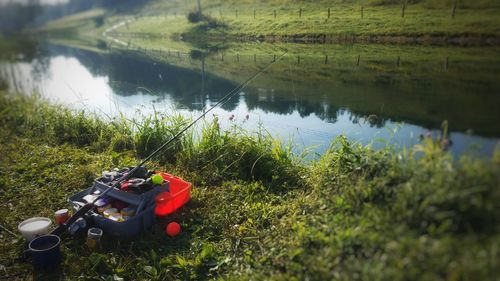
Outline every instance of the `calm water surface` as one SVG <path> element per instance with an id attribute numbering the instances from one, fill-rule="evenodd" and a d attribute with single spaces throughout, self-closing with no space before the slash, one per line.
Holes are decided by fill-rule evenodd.
<path id="1" fill-rule="evenodd" d="M 500 137 L 500 115 L 498 109 L 500 102 L 499 62 L 491 59 L 493 54 L 498 61 L 498 49 L 485 49 L 484 56 L 476 50 L 458 49 L 445 50 L 428 47 L 397 47 L 371 46 L 366 48 L 347 46 L 309 47 L 301 45 L 294 47 L 285 57 L 252 82 L 226 104 L 213 112 L 227 129 L 234 123 L 253 131 L 260 125 L 273 135 L 296 144 L 297 148 L 310 147 L 321 154 L 338 134 L 345 134 L 349 138 L 364 144 L 373 142 L 376 147 L 384 146 L 383 139 L 402 147 L 419 143 L 421 135 L 431 134 L 438 135 L 442 120 L 449 120 L 452 143 L 450 150 L 456 155 L 468 152 L 490 157 Z M 129 117 L 137 117 L 157 110 L 166 113 L 179 112 L 187 116 L 196 117 L 264 65 L 274 59 L 273 52 L 258 50 L 251 52 L 225 50 L 205 53 L 201 56 L 196 52 L 185 54 L 163 51 L 139 52 L 135 50 L 108 50 L 102 53 L 44 43 L 36 46 L 35 50 L 28 54 L 19 53 L 15 59 L 3 60 L 0 65 L 0 76 L 7 81 L 10 90 L 28 93 L 39 92 L 44 97 L 74 108 L 95 111 L 106 119 L 122 113 Z"/>

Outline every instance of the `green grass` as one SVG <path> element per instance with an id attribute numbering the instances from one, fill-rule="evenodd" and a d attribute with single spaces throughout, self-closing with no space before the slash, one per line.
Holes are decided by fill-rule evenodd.
<path id="1" fill-rule="evenodd" d="M 105 121 L 94 114 L 83 111 L 73 111 L 58 105 L 54 105 L 42 100 L 37 96 L 19 96 L 11 97 L 3 95 L 1 102 L 5 109 L 1 113 L 3 123 L 15 134 L 20 134 L 56 145 L 68 143 L 99 153 L 106 152 L 116 155 L 134 150 L 137 157 L 144 158 L 166 141 L 178 133 L 190 121 L 180 115 L 169 115 L 159 112 L 146 116 L 140 116 L 136 119 L 128 119 L 122 116 Z M 214 123 L 204 124 L 199 133 L 192 130 L 183 135 L 182 139 L 164 151 L 158 159 L 191 171 L 198 171 L 197 178 L 204 181 L 219 182 L 223 178 L 253 178 L 271 183 L 275 181 L 286 182 L 288 177 L 292 180 L 297 178 L 297 171 L 287 166 L 292 162 L 291 148 L 280 147 L 267 133 L 261 132 L 251 137 L 239 130 L 221 131 L 217 119 Z M 257 162 L 264 166 L 251 167 Z M 276 166 L 278 161 L 283 161 L 282 165 Z M 226 163 L 234 163 L 221 169 Z"/>
<path id="2" fill-rule="evenodd" d="M 274 0 L 270 1 L 264 0 L 223 0 L 217 1 L 201 0 L 202 9 L 207 10 L 223 7 L 229 7 L 233 8 L 240 7 L 250 8 L 267 6 L 276 8 L 285 7 L 333 7 L 345 5 L 356 5 L 368 7 L 399 6 L 404 2 L 400 0 L 317 0 L 313 1 L 293 0 Z M 158 11 L 172 12 L 180 13 L 196 9 L 197 1 L 167 0 L 156 0 L 143 7 L 142 12 L 148 14 L 158 13 Z M 463 0 L 458 2 L 457 8 L 462 9 L 477 9 L 500 8 L 500 4 L 494 0 Z M 451 12 L 452 0 L 411 0 L 406 2 L 410 5 L 416 4 L 421 5 L 428 9 L 444 9 L 449 8 Z"/>
<path id="3" fill-rule="evenodd" d="M 132 242 L 121 242 L 105 239 L 103 252 L 91 253 L 80 239 L 66 239 L 61 247 L 65 255 L 61 269 L 50 273 L 34 272 L 30 265 L 19 262 L 16 258 L 24 246 L 23 241 L 1 232 L 1 259 L 9 279 L 47 279 L 61 277 L 65 279 L 113 279 L 114 275 L 128 280 L 219 279 L 235 280 L 262 279 L 282 280 L 325 279 L 350 280 L 494 280 L 498 275 L 499 251 L 499 212 L 500 156 L 498 152 L 490 159 L 479 160 L 464 156 L 458 162 L 442 150 L 438 140 L 427 139 L 420 145 L 405 151 L 377 150 L 353 144 L 341 136 L 333 141 L 330 149 L 317 160 L 306 162 L 289 152 L 288 148 L 264 134 L 245 132 L 235 127 L 227 132 L 221 131 L 215 122 L 203 126 L 200 134 L 190 133 L 175 147 L 149 166 L 171 172 L 195 183 L 191 202 L 167 221 L 175 220 L 181 223 L 184 231 L 177 238 L 167 238 L 160 225 Z M 101 121 L 91 115 L 68 111 L 35 98 L 29 98 L 1 93 L 0 98 L 0 156 L 0 199 L 5 207 L 0 209 L 1 224 L 15 231 L 20 220 L 37 215 L 52 217 L 53 210 L 66 206 L 66 198 L 71 194 L 86 187 L 101 170 L 132 164 L 146 138 L 152 147 L 163 141 L 161 131 L 165 132 L 165 139 L 185 121 L 157 114 L 142 124 L 131 125 L 127 120 Z M 119 133 L 123 145 L 110 141 Z"/>
<path id="4" fill-rule="evenodd" d="M 408 4 L 405 10 L 405 16 L 401 18 L 401 5 L 396 1 L 387 1 L 381 4 L 376 1 L 320 1 L 316 2 L 302 1 L 240 1 L 236 2 L 226 1 L 215 3 L 211 2 L 203 3 L 203 12 L 224 25 L 217 28 L 207 28 L 206 24 L 187 24 L 179 17 L 194 9 L 192 3 L 173 1 L 156 1 L 142 9 L 145 16 L 130 24 L 127 30 L 123 28 L 118 30 L 124 32 L 146 32 L 150 34 L 170 34 L 174 28 L 176 33 L 182 32 L 186 38 L 215 38 L 256 37 L 262 40 L 271 39 L 268 37 L 278 36 L 277 40 L 282 40 L 283 36 L 299 38 L 323 35 L 335 37 L 356 35 L 359 41 L 370 37 L 400 37 L 399 42 L 406 42 L 410 38 L 418 37 L 425 41 L 433 37 L 465 37 L 498 36 L 500 31 L 498 18 L 499 8 L 498 4 L 492 1 L 475 2 L 466 0 L 459 6 L 454 19 L 451 18 L 451 2 L 446 4 L 441 1 L 419 1 Z M 156 20 L 152 22 L 151 17 L 156 15 Z M 363 17 L 361 17 L 361 7 L 363 7 Z M 328 8 L 330 8 L 330 18 L 328 18 Z M 299 17 L 299 9 L 303 10 Z"/>
<path id="5" fill-rule="evenodd" d="M 437 43 L 459 37 L 463 43 L 477 44 L 489 37 L 496 38 L 500 35 L 499 20 L 500 5 L 495 1 L 460 1 L 456 11 L 455 18 L 451 17 L 452 1 L 408 1 L 403 18 L 401 14 L 401 1 L 381 1 L 377 0 L 355 1 L 225 1 L 202 1 L 203 12 L 218 24 L 211 26 L 206 23 L 193 24 L 186 21 L 186 15 L 195 8 L 194 1 L 174 1 L 153 1 L 143 6 L 140 12 L 133 11 L 134 15 L 121 14 L 97 9 L 65 17 L 49 23 L 37 31 L 45 33 L 86 34 L 86 36 L 95 36 L 116 23 L 134 16 L 136 20 L 115 30 L 121 33 L 142 33 L 159 37 L 169 37 L 177 39 L 181 36 L 186 40 L 236 39 L 246 38 L 275 41 L 292 39 L 299 40 L 326 36 L 330 40 L 351 40 L 354 35 L 357 41 L 368 41 L 375 40 L 379 42 L 406 43 L 412 42 L 417 38 L 419 42 Z M 327 16 L 330 7 L 330 17 Z"/>

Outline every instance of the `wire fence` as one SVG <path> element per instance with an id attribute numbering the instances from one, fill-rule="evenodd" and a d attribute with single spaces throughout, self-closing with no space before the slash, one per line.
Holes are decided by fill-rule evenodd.
<path id="1" fill-rule="evenodd" d="M 199 65 L 203 59 L 204 62 L 240 64 L 247 66 L 253 64 L 258 65 L 273 62 L 279 57 L 279 53 L 265 53 L 243 54 L 231 52 L 229 53 L 222 51 L 204 55 L 203 58 L 194 58 L 193 53 L 169 48 L 148 48 L 137 46 L 130 44 L 126 47 L 120 46 L 113 46 L 111 43 L 107 48 L 124 51 L 137 52 L 152 57 L 174 60 L 180 62 L 187 62 L 194 65 Z M 317 66 L 326 65 L 349 67 L 361 67 L 365 66 L 370 67 L 373 63 L 382 64 L 388 67 L 398 68 L 403 67 L 406 63 L 413 64 L 413 62 L 404 60 L 404 55 L 397 55 L 395 54 L 393 58 L 387 57 L 382 60 L 378 57 L 374 56 L 365 56 L 361 53 L 356 55 L 355 53 L 349 55 L 337 56 L 333 54 L 318 54 L 312 55 L 290 54 L 282 58 L 281 62 L 297 66 L 306 65 L 308 66 L 313 65 Z M 447 54 L 446 56 L 429 59 L 429 63 L 442 69 L 447 71 L 451 68 L 450 58 Z"/>
<path id="2" fill-rule="evenodd" d="M 324 19 L 337 18 L 340 16 L 354 16 L 362 19 L 373 15 L 380 16 L 380 6 L 364 6 L 360 5 L 354 7 L 341 5 L 332 7 L 300 7 L 296 8 L 280 7 L 250 8 L 208 8 L 202 12 L 210 17 L 223 20 L 226 19 L 252 19 L 256 20 L 265 19 L 279 19 L 285 17 L 289 19 L 301 19 L 305 20 L 316 19 Z M 147 13 L 144 17 L 184 17 L 190 12 L 195 10 L 178 10 L 164 11 L 161 10 Z M 384 9 L 384 13 L 390 12 L 393 16 L 402 18 L 406 17 L 413 6 L 409 5 L 405 2 L 398 6 L 389 6 Z M 426 11 L 439 11 L 441 16 L 446 17 L 455 18 L 458 7 L 458 0 L 453 0 L 447 8 L 435 9 L 423 9 Z"/>

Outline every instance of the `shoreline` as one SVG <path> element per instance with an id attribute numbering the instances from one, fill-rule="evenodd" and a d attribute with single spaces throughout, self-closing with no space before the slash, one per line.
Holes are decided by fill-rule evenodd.
<path id="1" fill-rule="evenodd" d="M 126 32 L 109 32 L 107 35 L 120 38 L 170 38 L 187 42 L 219 42 L 217 41 L 241 42 L 289 43 L 318 44 L 335 44 L 344 43 L 353 44 L 357 43 L 368 44 L 418 45 L 423 45 L 473 47 L 500 47 L 500 37 L 488 34 L 480 35 L 422 35 L 418 36 L 396 35 L 366 35 L 344 34 L 324 34 L 320 33 L 306 34 L 280 35 L 273 34 L 263 35 L 244 35 L 246 34 L 232 35 L 221 34 L 219 35 L 204 35 L 185 33 L 179 35 L 167 36 L 156 33 Z"/>

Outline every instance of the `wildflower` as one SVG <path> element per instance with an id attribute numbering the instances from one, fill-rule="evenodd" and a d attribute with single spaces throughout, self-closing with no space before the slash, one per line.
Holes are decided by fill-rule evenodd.
<path id="1" fill-rule="evenodd" d="M 440 143 L 441 145 L 442 150 L 447 151 L 452 144 L 453 144 L 452 140 L 447 138 L 443 138 Z"/>

